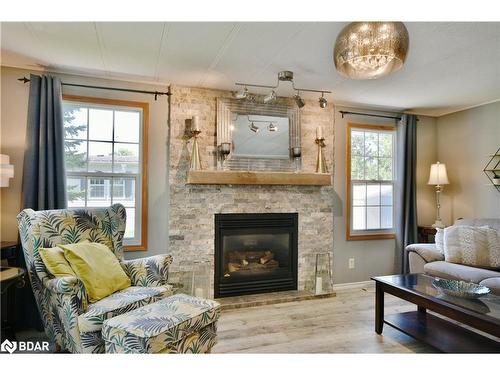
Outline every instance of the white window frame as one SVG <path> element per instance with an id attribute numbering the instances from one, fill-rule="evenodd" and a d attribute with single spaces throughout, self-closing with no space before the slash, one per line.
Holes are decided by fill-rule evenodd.
<path id="1" fill-rule="evenodd" d="M 112 197 L 114 178 L 135 179 L 135 211 L 134 234 L 134 238 L 124 238 L 123 242 L 126 250 L 147 250 L 147 206 L 143 211 L 143 206 L 147 201 L 147 191 L 143 191 L 143 183 L 147 177 L 147 171 L 145 171 L 145 157 L 147 153 L 147 138 L 147 125 L 148 107 L 147 103 L 131 102 L 127 101 L 103 99 L 88 97 L 80 97 L 65 95 L 63 98 L 63 104 L 67 103 L 73 105 L 91 108 L 113 110 L 113 139 L 114 137 L 114 129 L 115 111 L 131 111 L 139 113 L 140 120 L 139 143 L 139 152 L 138 173 L 130 173 L 96 172 L 88 171 L 88 167 L 89 143 L 93 141 L 112 144 L 112 165 L 114 165 L 114 151 L 115 143 L 126 144 L 138 144 L 134 142 L 112 141 L 93 140 L 89 138 L 89 114 L 87 111 L 87 130 L 86 138 L 67 138 L 68 140 L 75 139 L 86 141 L 87 148 L 86 153 L 87 153 L 86 170 L 82 171 L 67 171 L 66 176 L 72 178 L 85 178 L 86 193 L 83 206 L 74 208 L 90 208 L 93 206 L 88 206 L 90 182 L 91 179 L 109 179 L 108 190 L 108 194 L 106 194 L 106 180 L 104 180 L 104 199 L 110 196 L 112 205 L 114 199 L 120 199 L 120 197 Z M 125 190 L 125 180 L 124 182 L 124 192 Z"/>
<path id="2" fill-rule="evenodd" d="M 397 160 L 396 155 L 397 135 L 395 126 L 389 125 L 376 125 L 348 123 L 347 130 L 346 155 L 347 153 L 346 167 L 346 191 L 347 195 L 346 236 L 346 240 L 366 240 L 389 239 L 395 238 L 395 226 L 396 184 Z M 352 140 L 352 131 L 380 133 L 389 133 L 393 135 L 392 154 L 392 180 L 367 179 L 361 180 L 356 180 L 351 178 L 352 168 L 352 154 L 351 150 Z M 353 225 L 354 215 L 353 192 L 355 184 L 374 185 L 392 185 L 392 222 L 393 226 L 390 228 L 385 228 L 354 230 Z M 364 208 L 373 207 L 382 207 L 390 205 L 382 205 L 381 198 L 378 205 L 369 205 L 366 200 Z M 365 214 L 365 221 L 368 215 L 366 209 Z M 380 216 L 382 210 L 380 208 Z"/>
<path id="3" fill-rule="evenodd" d="M 126 188 L 125 187 L 125 179 L 121 179 L 122 183 L 120 184 L 117 184 L 116 181 L 113 180 L 113 184 L 112 188 L 113 190 L 112 194 L 113 198 L 117 198 L 124 199 L 126 198 L 125 192 Z M 123 190 L 122 191 L 123 194 L 119 196 L 115 195 L 115 188 L 119 186 L 119 185 L 122 185 L 120 186 Z"/>
<path id="4" fill-rule="evenodd" d="M 106 194 L 106 186 L 105 179 L 101 178 L 94 178 L 94 177 L 88 179 L 88 186 L 90 198 L 94 200 L 100 200 L 98 199 L 106 200 L 109 195 L 110 194 Z M 102 196 L 92 196 L 92 188 L 96 188 L 97 187 L 102 187 L 102 192 L 103 192 Z M 102 185 L 101 183 L 93 183 L 93 179 L 95 181 L 102 181 Z M 68 176 L 72 176 L 69 173 Z"/>

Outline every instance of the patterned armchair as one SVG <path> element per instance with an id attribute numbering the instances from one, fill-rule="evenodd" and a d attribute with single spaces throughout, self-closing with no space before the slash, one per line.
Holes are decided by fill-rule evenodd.
<path id="1" fill-rule="evenodd" d="M 51 341 L 60 349 L 75 353 L 96 353 L 105 352 L 101 332 L 102 325 L 105 320 L 159 300 L 172 294 L 171 287 L 167 284 L 168 276 L 168 268 L 172 261 L 171 255 L 160 255 L 134 260 L 124 261 L 123 256 L 123 247 L 122 242 L 125 230 L 126 216 L 125 208 L 119 203 L 107 208 L 50 210 L 36 212 L 30 209 L 23 210 L 18 216 L 19 229 L 29 277 L 35 297 L 44 325 L 45 331 Z M 75 277 L 54 278 L 46 269 L 39 255 L 39 248 L 86 241 L 103 243 L 111 249 L 132 281 L 132 286 L 91 304 L 89 303 L 83 283 Z"/>

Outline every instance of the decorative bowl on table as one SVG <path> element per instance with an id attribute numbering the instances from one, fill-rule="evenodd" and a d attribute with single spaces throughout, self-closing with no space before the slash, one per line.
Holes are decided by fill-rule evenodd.
<path id="1" fill-rule="evenodd" d="M 475 299 L 485 295 L 489 293 L 490 289 L 488 287 L 473 283 L 462 281 L 435 278 L 432 283 L 435 288 L 444 293 L 453 296 L 463 298 L 471 299 Z"/>

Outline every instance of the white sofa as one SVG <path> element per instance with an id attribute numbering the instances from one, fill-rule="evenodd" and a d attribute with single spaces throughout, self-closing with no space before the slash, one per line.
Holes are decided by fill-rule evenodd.
<path id="1" fill-rule="evenodd" d="M 406 249 L 409 259 L 410 273 L 424 273 L 431 276 L 477 283 L 489 287 L 493 293 L 500 295 L 500 272 L 496 270 L 487 269 L 446 262 L 443 255 L 437 249 L 435 244 L 411 244 Z M 500 230 L 500 219 L 458 219 L 454 225 L 487 226 Z"/>

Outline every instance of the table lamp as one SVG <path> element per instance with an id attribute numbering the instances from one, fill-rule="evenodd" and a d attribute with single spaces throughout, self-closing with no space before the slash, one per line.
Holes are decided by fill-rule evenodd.
<path id="1" fill-rule="evenodd" d="M 446 165 L 441 163 L 439 161 L 435 164 L 431 165 L 430 173 L 428 183 L 430 185 L 435 185 L 436 191 L 436 199 L 437 215 L 435 223 L 432 226 L 435 228 L 444 228 L 444 225 L 441 220 L 440 215 L 440 194 L 442 191 L 442 186 L 449 184 L 449 182 L 446 169 Z"/>

